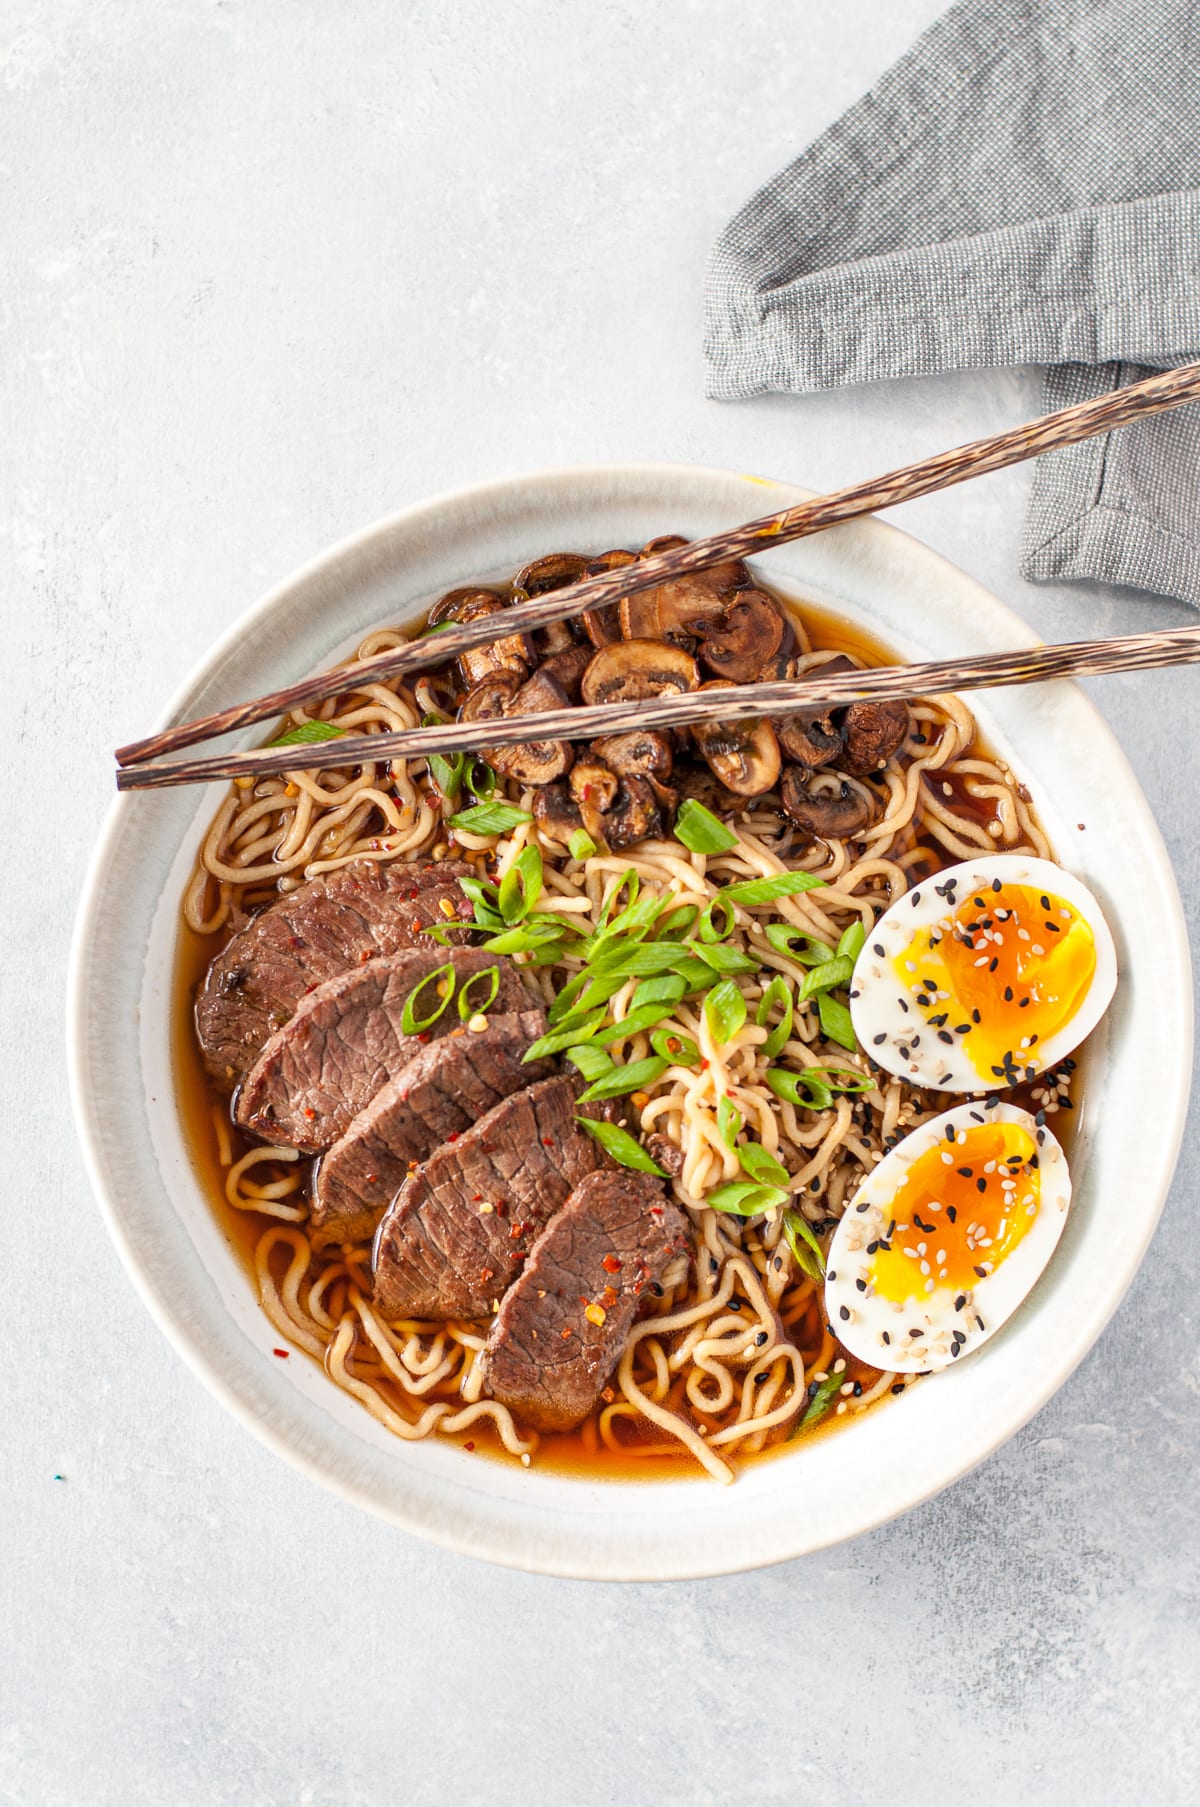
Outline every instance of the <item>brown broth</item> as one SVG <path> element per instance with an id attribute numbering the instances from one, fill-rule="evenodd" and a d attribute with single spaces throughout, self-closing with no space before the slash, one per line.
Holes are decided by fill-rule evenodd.
<path id="1" fill-rule="evenodd" d="M 198 935 L 181 919 L 174 962 L 171 1046 L 175 1089 L 188 1151 L 227 1243 L 246 1272 L 247 1283 L 258 1293 L 253 1254 L 260 1237 L 274 1219 L 230 1206 L 226 1197 L 214 1112 L 224 1112 L 235 1159 L 252 1145 L 234 1123 L 227 1102 L 208 1085 L 193 1031 L 192 1007 L 196 986 L 227 937 Z M 590 1480 L 618 1481 L 696 1478 L 700 1471 L 687 1449 L 664 1455 L 637 1454 L 637 1446 L 662 1442 L 661 1433 L 652 1425 L 639 1430 L 624 1422 L 621 1435 L 629 1440 L 630 1453 L 615 1454 L 599 1442 L 595 1416 L 572 1432 L 542 1436 L 535 1459 L 538 1468 Z M 896 663 L 896 656 L 870 633 L 808 603 L 802 606 L 774 591 L 777 598 L 802 624 L 814 649 L 850 653 L 873 665 Z M 477 1453 L 512 1462 L 485 1418 L 452 1441 Z M 989 818 L 987 800 L 973 797 L 958 778 L 949 780 L 955 795 L 942 800 L 985 826 Z M 787 1451 L 792 1439 L 786 1436 L 756 1454 L 731 1458 L 735 1471 Z M 846 1380 L 861 1379 L 866 1390 L 879 1376 L 837 1346 L 837 1354 L 846 1358 Z M 803 1436 L 804 1441 L 836 1433 L 844 1421 L 832 1414 Z M 1069 1153 L 1077 1107 L 1061 1129 L 1056 1118 L 1053 1128 Z M 993 757 L 978 737 L 971 751 L 981 758 Z M 1076 1074 L 1072 1092 L 1078 1107 L 1081 1074 Z M 293 1344 L 291 1355 L 315 1360 Z M 1013 1092 L 1013 1101 L 1028 1105 L 1021 1092 Z M 888 1394 L 865 1410 L 872 1411 L 888 1400 Z M 941 866 L 954 863 L 950 856 L 940 857 Z"/>

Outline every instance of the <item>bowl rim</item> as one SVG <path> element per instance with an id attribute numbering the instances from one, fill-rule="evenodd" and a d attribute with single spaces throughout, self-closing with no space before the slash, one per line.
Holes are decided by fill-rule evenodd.
<path id="1" fill-rule="evenodd" d="M 464 1535 L 448 1520 L 412 1517 L 328 1468 L 249 1406 L 159 1291 L 145 1254 L 128 1230 L 107 1180 L 96 1101 L 91 1095 L 85 1057 L 89 945 L 95 933 L 113 850 L 138 795 L 125 793 L 113 799 L 93 847 L 75 921 L 68 966 L 66 1028 L 69 1089 L 85 1166 L 106 1228 L 132 1281 L 158 1327 L 203 1383 L 262 1444 L 339 1497 L 443 1547 L 528 1572 L 583 1579 L 648 1580 L 697 1578 L 754 1570 L 835 1545 L 903 1515 L 969 1473 L 1027 1423 L 1062 1386 L 1102 1333 L 1132 1282 L 1161 1216 L 1182 1141 L 1190 1091 L 1193 1004 L 1190 957 L 1183 910 L 1172 868 L 1148 805 L 1113 732 L 1088 696 L 1071 683 L 1075 706 L 1111 765 L 1122 769 L 1141 813 L 1140 832 L 1155 856 L 1153 874 L 1171 938 L 1168 954 L 1180 980 L 1172 997 L 1174 1046 L 1183 1054 L 1157 1096 L 1163 1112 L 1152 1200 L 1143 1210 L 1140 1235 L 1081 1327 L 1064 1339 L 1056 1361 L 1012 1404 L 1008 1415 L 960 1461 L 956 1456 L 940 1474 L 877 1508 L 861 1508 L 848 1528 L 814 1539 L 800 1532 L 761 1552 L 739 1549 L 723 1557 L 648 1565 L 637 1557 L 541 1559 L 527 1548 L 511 1548 L 504 1535 Z M 192 712 L 190 700 L 218 675 L 226 659 L 295 592 L 404 527 L 460 508 L 574 484 L 602 486 L 606 481 L 762 482 L 798 501 L 811 493 L 786 480 L 743 476 L 719 467 L 656 462 L 547 467 L 456 488 L 393 511 L 318 552 L 242 611 L 188 672 L 153 725 L 158 731 Z M 986 600 L 1016 644 L 1039 644 L 1031 630 L 1009 607 L 938 553 L 890 524 L 873 517 L 858 526 L 895 543 Z M 610 1493 L 624 1484 L 608 1481 L 601 1490 Z"/>

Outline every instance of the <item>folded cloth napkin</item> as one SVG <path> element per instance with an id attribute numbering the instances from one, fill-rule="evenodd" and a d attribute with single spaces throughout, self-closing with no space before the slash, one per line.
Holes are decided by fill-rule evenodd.
<path id="1" fill-rule="evenodd" d="M 805 391 L 951 369 L 1029 363 L 1044 365 L 1047 409 L 1097 396 L 1157 369 L 1200 357 L 1200 0 L 960 0 L 865 97 L 747 203 L 715 245 L 708 279 L 706 348 L 711 396 L 728 399 L 771 390 Z M 1200 403 L 1045 457 L 1037 465 L 1023 551 L 1023 573 L 1036 581 L 1099 578 L 1200 603 Z"/>

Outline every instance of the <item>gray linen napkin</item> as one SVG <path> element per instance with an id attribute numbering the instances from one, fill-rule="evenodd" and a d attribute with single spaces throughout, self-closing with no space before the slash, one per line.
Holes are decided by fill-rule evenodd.
<path id="1" fill-rule="evenodd" d="M 1159 368 L 1200 357 L 1200 0 L 960 0 L 864 98 L 749 201 L 722 234 L 711 259 L 706 305 L 709 394 L 723 400 L 773 390 L 804 391 L 950 369 L 1030 363 L 1046 366 L 1047 409 L 1101 394 Z M 1034 581 L 1099 578 L 1200 603 L 1200 404 L 1038 460 L 1023 550 L 1023 573 Z"/>

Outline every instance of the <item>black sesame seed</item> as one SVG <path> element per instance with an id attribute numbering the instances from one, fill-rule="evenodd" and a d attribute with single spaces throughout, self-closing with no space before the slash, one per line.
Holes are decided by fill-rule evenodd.
<path id="1" fill-rule="evenodd" d="M 961 1311 L 965 1305 L 966 1301 L 966 1295 L 961 1293 L 955 1298 L 954 1305 L 955 1311 Z"/>
<path id="2" fill-rule="evenodd" d="M 849 1320 L 851 1314 L 849 1308 L 843 1305 L 839 1309 L 839 1316 L 842 1322 Z"/>
<path id="3" fill-rule="evenodd" d="M 874 943 L 872 949 L 872 951 L 881 958 L 885 956 L 885 950 L 882 944 L 878 943 Z"/>
<path id="4" fill-rule="evenodd" d="M 901 1394 L 905 1389 L 905 1383 L 901 1382 L 897 1382 L 891 1386 L 890 1391 L 893 1396 Z"/>
<path id="5" fill-rule="evenodd" d="M 949 1220 L 952 1224 L 956 1222 L 957 1216 L 957 1209 L 953 1206 L 947 1206 L 946 1213 Z"/>
<path id="6" fill-rule="evenodd" d="M 881 1046 L 886 1042 L 887 1038 L 886 1032 L 875 1035 L 872 1039 L 872 1045 L 877 1046 Z"/>
<path id="7" fill-rule="evenodd" d="M 973 1270 L 978 1277 L 983 1278 L 987 1278 L 987 1270 L 985 1266 L 981 1265 L 976 1265 Z"/>
<path id="8" fill-rule="evenodd" d="M 1002 881 L 998 878 L 993 878 L 991 886 L 993 893 L 999 893 L 1002 888 Z"/>
<path id="9" fill-rule="evenodd" d="M 949 1044 L 953 1043 L 954 1037 L 952 1033 L 944 1029 L 937 1030 L 938 1039 L 945 1043 Z"/>
<path id="10" fill-rule="evenodd" d="M 891 1338 L 888 1332 L 884 1331 L 882 1334 L 882 1340 L 885 1345 L 890 1346 Z"/>
<path id="11" fill-rule="evenodd" d="M 760 1330 L 755 1339 L 756 1346 L 761 1347 L 769 1340 L 767 1330 Z"/>
<path id="12" fill-rule="evenodd" d="M 981 1332 L 984 1330 L 985 1326 L 981 1316 L 977 1314 L 975 1320 L 978 1327 Z"/>

